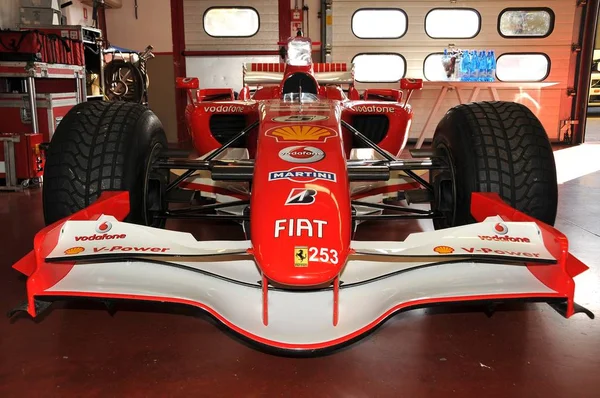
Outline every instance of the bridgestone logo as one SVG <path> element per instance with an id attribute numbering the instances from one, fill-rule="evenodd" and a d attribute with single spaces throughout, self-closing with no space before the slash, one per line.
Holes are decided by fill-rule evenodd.
<path id="1" fill-rule="evenodd" d="M 393 107 L 379 106 L 358 106 L 354 107 L 355 112 L 364 113 L 393 113 L 395 112 L 395 108 Z"/>
<path id="2" fill-rule="evenodd" d="M 482 240 L 487 241 L 510 242 L 519 243 L 530 243 L 530 239 L 528 238 L 505 236 L 486 236 L 481 235 L 477 236 Z"/>
<path id="3" fill-rule="evenodd" d="M 75 239 L 77 241 L 88 241 L 105 240 L 122 239 L 126 238 L 126 234 L 103 234 L 101 235 L 97 234 L 93 234 L 95 235 L 87 236 L 76 236 Z"/>
<path id="4" fill-rule="evenodd" d="M 243 106 L 225 105 L 221 105 L 217 106 L 205 106 L 204 108 L 204 112 L 211 113 L 238 113 L 243 112 L 244 108 Z"/>

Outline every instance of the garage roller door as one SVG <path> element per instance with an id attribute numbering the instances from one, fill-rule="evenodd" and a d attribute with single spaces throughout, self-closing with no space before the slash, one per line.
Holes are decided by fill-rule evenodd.
<path id="1" fill-rule="evenodd" d="M 351 62 L 357 54 L 388 53 L 401 55 L 390 60 L 399 64 L 397 68 L 403 68 L 405 77 L 424 78 L 424 61 L 431 54 L 440 53 L 451 44 L 461 49 L 495 50 L 497 57 L 511 53 L 540 53 L 549 60 L 548 66 L 549 72 L 542 82 L 556 84 L 543 88 L 532 85 L 503 83 L 496 86 L 499 99 L 520 102 L 526 105 L 540 118 L 552 140 L 558 140 L 561 136 L 561 129 L 568 128 L 567 121 L 570 117 L 572 97 L 567 94 L 567 88 L 573 85 L 574 77 L 569 75 L 576 58 L 571 45 L 578 32 L 573 31 L 577 2 L 569 0 L 541 1 L 507 1 L 499 2 L 484 0 L 452 3 L 447 1 L 376 1 L 367 3 L 363 1 L 335 0 L 332 7 L 333 25 L 331 42 L 332 48 L 332 61 L 337 62 Z M 508 38 L 501 35 L 498 28 L 499 16 L 503 11 L 511 7 L 522 9 L 531 7 L 548 8 L 553 16 L 553 29 L 547 37 L 527 38 Z M 480 25 L 473 38 L 464 39 L 444 38 L 432 38 L 426 33 L 425 18 L 430 11 L 439 8 L 472 8 L 480 17 Z M 406 19 L 406 32 L 399 32 L 401 38 L 358 38 L 352 30 L 352 17 L 355 12 L 365 8 L 401 9 Z M 442 87 L 432 82 L 427 84 L 424 90 L 414 95 L 412 100 L 415 116 L 411 134 L 412 139 L 419 135 Z M 438 121 L 449 108 L 458 104 L 460 95 L 464 102 L 468 102 L 472 89 L 463 89 L 457 94 L 455 89 L 449 91 L 425 132 L 426 138 L 431 138 Z M 359 83 L 357 88 L 378 87 L 398 87 L 398 83 Z M 479 92 L 477 100 L 493 100 L 492 91 L 484 87 Z M 383 75 L 383 71 L 377 71 L 375 65 L 373 75 Z M 363 31 L 357 35 L 369 35 Z"/>

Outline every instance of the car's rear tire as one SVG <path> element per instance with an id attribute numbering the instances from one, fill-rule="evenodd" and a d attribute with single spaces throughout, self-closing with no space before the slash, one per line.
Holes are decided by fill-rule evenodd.
<path id="1" fill-rule="evenodd" d="M 167 148 L 167 140 L 161 123 L 154 113 L 144 106 L 138 104 L 123 102 L 114 103 L 93 101 L 82 103 L 72 108 L 59 124 L 48 148 L 44 174 L 43 199 L 44 216 L 46 224 L 50 224 L 83 209 L 98 199 L 102 192 L 120 190 L 130 191 L 130 212 L 126 221 L 160 227 L 164 225 L 164 221 L 153 217 L 149 207 L 156 208 L 164 205 L 164 188 L 168 175 L 153 173 L 154 183 L 148 184 L 148 166 L 163 148 Z"/>
<path id="2" fill-rule="evenodd" d="M 444 153 L 452 167 L 451 171 L 431 171 L 431 179 L 435 190 L 433 209 L 441 211 L 446 218 L 434 220 L 434 224 L 437 229 L 467 224 L 474 222 L 470 212 L 471 192 L 494 192 L 514 208 L 553 226 L 556 217 L 558 193 L 555 163 L 551 146 L 547 134 L 537 117 L 524 105 L 510 102 L 495 101 L 464 104 L 450 109 L 437 126 L 433 139 L 432 147 Z"/>

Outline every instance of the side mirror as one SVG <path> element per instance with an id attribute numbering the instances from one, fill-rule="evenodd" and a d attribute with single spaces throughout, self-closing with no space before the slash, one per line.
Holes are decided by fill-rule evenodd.
<path id="1" fill-rule="evenodd" d="M 198 89 L 199 87 L 199 79 L 195 77 L 177 77 L 176 80 L 176 88 L 179 89 Z"/>
<path id="2" fill-rule="evenodd" d="M 404 90 L 418 90 L 422 89 L 423 85 L 423 81 L 424 80 L 420 79 L 402 78 L 400 82 L 400 88 Z"/>

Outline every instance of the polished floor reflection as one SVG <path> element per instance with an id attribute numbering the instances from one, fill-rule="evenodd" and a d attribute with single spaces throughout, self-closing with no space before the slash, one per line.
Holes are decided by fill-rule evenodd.
<path id="1" fill-rule="evenodd" d="M 229 396 L 402 397 L 596 397 L 600 388 L 600 320 L 593 321 L 580 314 L 566 321 L 546 304 L 505 304 L 490 318 L 481 307 L 465 306 L 416 310 L 397 315 L 360 342 L 329 355 L 315 358 L 292 358 L 269 355 L 248 345 L 226 332 L 210 318 L 197 309 L 154 304 L 122 303 L 111 314 L 98 302 L 56 303 L 50 312 L 35 321 L 25 317 L 0 322 L 0 397 L 98 396 Z M 572 252 L 591 267 L 590 271 L 577 277 L 577 302 L 600 315 L 600 171 L 592 171 L 564 180 L 560 187 L 560 201 L 557 227 L 569 237 Z M 25 299 L 25 279 L 9 267 L 31 249 L 33 236 L 43 225 L 39 190 L 33 189 L 25 193 L 0 193 L 0 215 L 3 231 L 0 243 L 0 302 L 5 311 Z M 243 239 L 241 229 L 229 223 L 203 223 L 179 222 L 168 227 L 192 231 L 198 239 Z M 384 222 L 361 226 L 357 239 L 403 239 L 407 233 L 422 228 L 417 222 Z M 597 158 L 566 157 L 559 155 L 559 168 L 566 169 L 574 162 L 599 162 Z M 596 147 L 582 152 L 595 153 Z"/>

